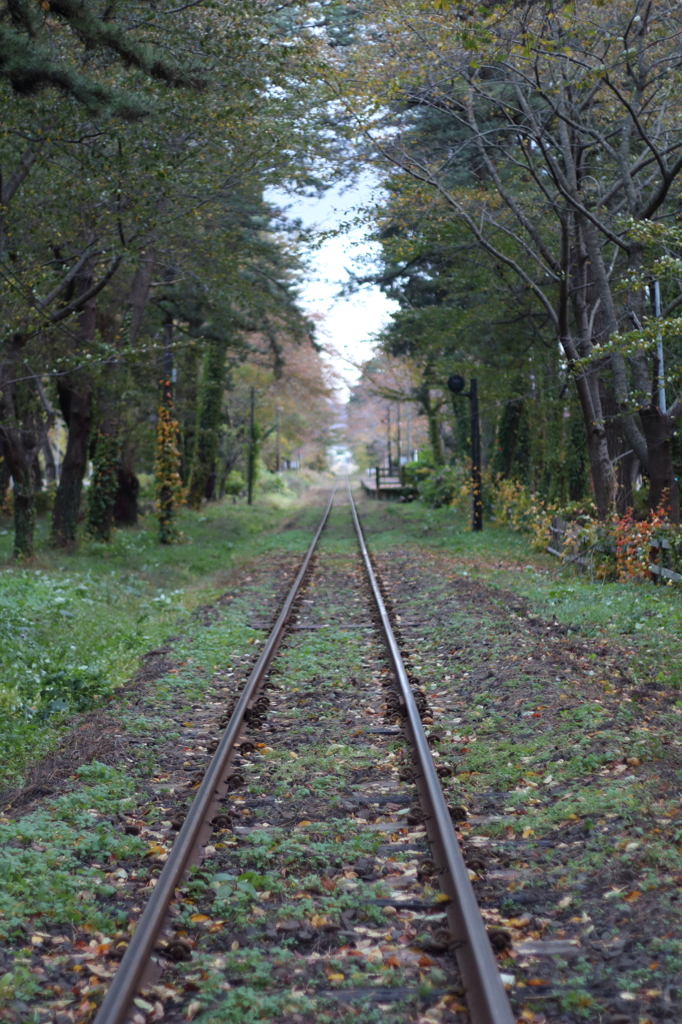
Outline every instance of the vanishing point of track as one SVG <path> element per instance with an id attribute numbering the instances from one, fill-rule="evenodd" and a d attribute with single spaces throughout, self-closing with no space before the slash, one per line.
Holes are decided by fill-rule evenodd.
<path id="1" fill-rule="evenodd" d="M 439 888 L 446 898 L 448 949 L 455 954 L 472 1024 L 513 1024 L 514 1019 L 473 889 L 420 717 L 420 713 L 372 564 L 349 487 L 348 499 L 375 611 L 375 621 L 381 630 L 391 671 L 389 681 L 399 706 L 403 734 L 409 745 L 415 767 L 414 776 Z M 95 1024 L 124 1024 L 129 1020 L 134 999 L 141 986 L 153 982 L 160 972 L 155 948 L 166 923 L 169 905 L 191 865 L 200 863 L 213 828 L 211 823 L 228 791 L 235 754 L 290 621 L 301 590 L 307 578 L 313 556 L 333 504 L 335 491 L 328 501 L 324 514 L 263 650 L 247 680 L 163 868 L 98 1013 Z"/>

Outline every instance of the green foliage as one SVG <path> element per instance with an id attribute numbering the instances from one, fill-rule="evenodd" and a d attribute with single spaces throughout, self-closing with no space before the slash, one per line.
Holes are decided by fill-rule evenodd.
<path id="1" fill-rule="evenodd" d="M 97 705 L 136 672 L 140 655 L 158 645 L 184 621 L 190 610 L 221 593 L 218 575 L 231 565 L 285 543 L 286 550 L 303 551 L 309 542 L 309 530 L 318 512 L 304 512 L 300 529 L 281 534 L 278 529 L 294 503 L 293 490 L 260 499 L 249 509 L 230 500 L 209 506 L 203 515 L 180 509 L 180 524 L 188 544 L 158 546 L 156 521 L 150 514 L 135 528 L 116 531 L 107 545 L 85 538 L 78 551 L 68 556 L 48 546 L 48 522 L 38 521 L 37 569 L 6 566 L 0 578 L 0 788 L 15 784 L 24 766 L 54 744 L 75 709 Z M 253 632 L 241 625 L 229 630 L 222 626 L 223 641 L 214 630 L 201 631 L 205 649 L 184 652 L 189 657 L 198 657 L 209 673 L 238 647 L 249 653 Z M 0 530 L 0 556 L 5 562 L 11 557 L 11 537 L 6 527 Z M 238 612 L 248 622 L 248 608 Z M 108 705 L 114 715 L 116 704 Z"/>
<path id="2" fill-rule="evenodd" d="M 87 64 L 95 52 L 99 58 L 98 63 L 115 61 L 127 68 L 136 67 L 150 77 L 172 85 L 204 86 L 207 82 L 200 74 L 185 71 L 163 58 L 161 49 L 154 50 L 132 35 L 125 16 L 117 22 L 110 15 L 103 17 L 94 12 L 92 4 L 61 0 L 50 5 L 51 19 L 42 18 L 37 10 L 25 0 L 17 0 L 6 7 L 12 24 L 0 25 L 0 76 L 7 79 L 16 93 L 22 96 L 32 95 L 48 87 L 69 95 L 94 115 L 111 114 L 132 121 L 149 112 L 150 106 L 140 98 L 103 83 Z M 64 46 L 58 29 L 66 25 L 68 43 Z M 75 69 L 81 66 L 87 73 Z"/>
<path id="3" fill-rule="evenodd" d="M 34 927 L 85 925 L 100 929 L 110 927 L 111 923 L 95 897 L 110 895 L 111 889 L 105 882 L 105 870 L 90 866 L 90 861 L 110 858 L 123 859 L 144 851 L 144 843 L 136 837 L 124 835 L 112 825 L 111 816 L 126 810 L 135 794 L 135 780 L 113 768 L 94 762 L 79 769 L 78 773 L 84 785 L 75 791 L 50 802 L 42 809 L 13 822 L 0 825 L 0 935 L 7 937 L 21 935 L 29 913 Z M 15 987 L 21 979 L 16 978 L 11 984 Z"/>
<path id="4" fill-rule="evenodd" d="M 226 495 L 236 497 L 243 493 L 246 485 L 242 473 L 238 470 L 232 469 L 226 478 L 224 484 L 224 490 Z"/>
<path id="5" fill-rule="evenodd" d="M 429 507 L 436 508 L 452 505 L 459 493 L 463 482 L 463 471 L 456 467 L 447 466 L 437 468 L 422 477 L 418 485 L 418 492 L 420 497 Z"/>

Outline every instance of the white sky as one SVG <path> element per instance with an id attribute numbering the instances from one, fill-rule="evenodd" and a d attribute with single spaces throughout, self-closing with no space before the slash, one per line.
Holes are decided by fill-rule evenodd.
<path id="1" fill-rule="evenodd" d="M 360 363 L 370 357 L 373 345 L 373 335 L 387 322 L 390 312 L 397 308 L 398 304 L 386 298 L 377 286 L 366 286 L 348 298 L 338 297 L 350 269 L 361 276 L 371 271 L 373 254 L 378 253 L 378 244 L 367 241 L 365 228 L 354 227 L 324 242 L 309 255 L 312 275 L 302 294 L 303 303 L 309 313 L 324 315 L 324 320 L 318 327 L 319 341 L 329 341 L 338 354 L 332 361 L 335 369 L 351 384 L 360 376 L 351 363 Z M 266 198 L 283 209 L 291 219 L 300 219 L 304 226 L 328 232 L 353 219 L 354 212 L 371 200 L 374 184 L 370 175 L 361 178 L 357 185 L 344 191 L 342 186 L 331 187 L 321 199 L 306 199 L 270 190 Z M 340 398 L 347 399 L 347 389 L 343 388 Z"/>

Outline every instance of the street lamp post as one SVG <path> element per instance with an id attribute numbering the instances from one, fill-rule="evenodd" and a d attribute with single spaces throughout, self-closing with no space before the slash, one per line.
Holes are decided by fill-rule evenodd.
<path id="1" fill-rule="evenodd" d="M 478 402 L 477 379 L 472 378 L 470 382 L 470 388 L 468 392 L 464 391 L 465 379 L 457 374 L 449 376 L 447 384 L 450 391 L 455 395 L 469 398 L 470 402 L 471 427 L 472 489 L 472 530 L 476 532 L 481 531 L 483 526 L 483 515 L 481 481 L 480 428 Z"/>
<path id="2" fill-rule="evenodd" d="M 249 440 L 247 470 L 247 499 L 248 505 L 252 505 L 255 462 L 255 438 L 254 415 L 255 391 L 253 385 L 250 390 Z"/>

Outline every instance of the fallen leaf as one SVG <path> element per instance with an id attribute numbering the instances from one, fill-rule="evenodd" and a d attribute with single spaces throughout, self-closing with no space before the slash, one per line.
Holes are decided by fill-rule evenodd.
<path id="1" fill-rule="evenodd" d="M 201 1008 L 202 1005 L 200 1001 L 196 1000 L 192 1000 L 188 1005 L 185 1012 L 185 1019 L 189 1021 L 193 1020 L 193 1019 Z"/>
<path id="2" fill-rule="evenodd" d="M 625 897 L 625 901 L 632 902 L 638 899 L 642 895 L 640 891 L 635 890 L 628 893 Z"/>
<path id="3" fill-rule="evenodd" d="M 332 879 L 325 877 L 321 877 L 321 884 L 324 889 L 329 892 L 335 891 L 336 883 Z"/>
<path id="4" fill-rule="evenodd" d="M 572 901 L 572 897 L 566 896 L 559 901 L 557 905 L 559 909 L 564 909 L 569 906 Z"/>
<path id="5" fill-rule="evenodd" d="M 87 969 L 98 978 L 107 979 L 113 977 L 113 972 L 104 967 L 103 965 L 91 963 L 87 965 Z"/>
<path id="6" fill-rule="evenodd" d="M 506 924 L 510 927 L 518 929 L 522 929 L 527 927 L 531 922 L 532 919 L 529 915 L 525 914 L 518 918 L 513 918 L 506 921 Z"/>
<path id="7" fill-rule="evenodd" d="M 298 823 L 297 827 L 301 827 L 306 826 L 312 824 L 312 822 L 306 819 L 304 819 Z"/>
<path id="8" fill-rule="evenodd" d="M 345 976 L 340 973 L 328 973 L 327 977 L 330 982 L 342 982 L 345 980 Z"/>
<path id="9" fill-rule="evenodd" d="M 190 921 L 194 923 L 202 923 L 211 921 L 211 918 L 209 916 L 202 914 L 194 914 L 190 916 Z"/>

